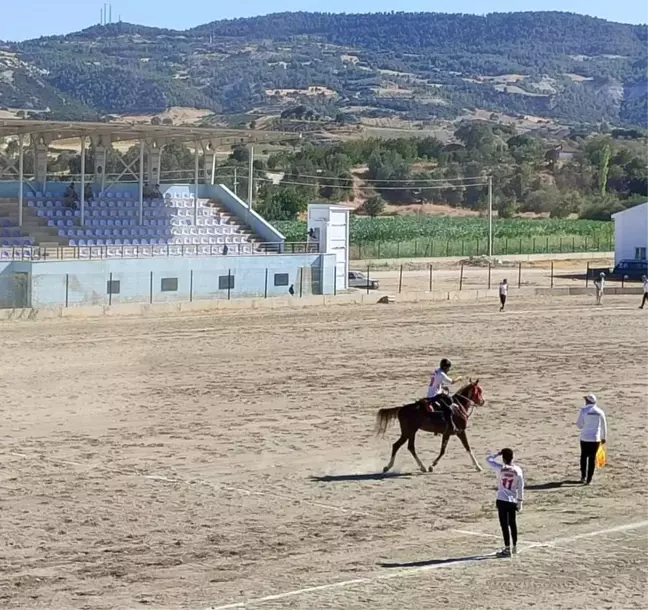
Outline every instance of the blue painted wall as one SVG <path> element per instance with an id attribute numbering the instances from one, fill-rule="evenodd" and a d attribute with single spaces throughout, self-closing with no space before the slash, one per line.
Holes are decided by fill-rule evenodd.
<path id="1" fill-rule="evenodd" d="M 124 303 L 139 303 L 228 298 L 227 276 L 232 277 L 233 285 L 229 295 L 231 299 L 247 297 L 263 297 L 266 293 L 266 269 L 267 273 L 267 297 L 289 295 L 289 286 L 293 286 L 297 299 L 300 292 L 300 283 L 303 294 L 332 294 L 334 289 L 335 255 L 315 255 L 225 256 L 219 257 L 128 259 L 97 261 L 16 262 L 0 264 L 0 307 L 22 306 L 15 301 L 24 293 L 16 294 L 15 281 L 16 273 L 29 273 L 29 296 L 32 308 L 84 305 L 102 305 Z M 177 278 L 177 290 L 162 291 L 162 279 Z M 119 293 L 109 298 L 107 288 L 111 275 L 114 282 L 119 282 Z M 279 274 L 288 274 L 288 285 L 275 285 Z M 300 281 L 301 268 L 310 268 Z"/>

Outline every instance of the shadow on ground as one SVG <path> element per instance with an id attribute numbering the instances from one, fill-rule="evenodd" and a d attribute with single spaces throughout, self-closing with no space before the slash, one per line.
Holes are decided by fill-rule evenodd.
<path id="1" fill-rule="evenodd" d="M 312 481 L 321 482 L 352 482 L 377 481 L 385 479 L 400 478 L 408 478 L 412 476 L 410 473 L 399 473 L 390 472 L 386 473 L 349 474 L 314 476 L 309 477 Z"/>
<path id="2" fill-rule="evenodd" d="M 391 563 L 385 562 L 377 564 L 383 568 L 416 568 L 437 566 L 476 562 L 497 558 L 496 554 L 492 553 L 487 555 L 479 555 L 460 557 L 456 558 L 436 559 L 425 560 L 413 562 L 395 562 Z"/>
<path id="3" fill-rule="evenodd" d="M 534 491 L 538 491 L 556 489 L 564 487 L 568 487 L 581 486 L 581 482 L 578 480 L 564 480 L 562 481 L 556 481 L 543 483 L 533 484 L 529 484 L 525 486 L 526 490 Z"/>

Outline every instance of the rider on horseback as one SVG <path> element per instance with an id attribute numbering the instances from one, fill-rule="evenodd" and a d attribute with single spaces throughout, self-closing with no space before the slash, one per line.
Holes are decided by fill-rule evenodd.
<path id="1" fill-rule="evenodd" d="M 448 386 L 455 382 L 460 380 L 460 376 L 453 380 L 447 375 L 451 368 L 452 364 L 447 358 L 443 358 L 440 363 L 440 367 L 434 371 L 428 390 L 428 397 L 430 406 L 434 409 L 438 409 L 442 411 L 446 422 L 446 429 L 448 433 L 453 433 L 457 432 L 452 416 L 453 412 L 452 407 L 453 402 L 448 390 Z"/>

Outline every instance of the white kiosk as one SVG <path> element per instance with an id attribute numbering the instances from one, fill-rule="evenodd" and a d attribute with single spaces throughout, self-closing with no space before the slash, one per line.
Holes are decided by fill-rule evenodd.
<path id="1" fill-rule="evenodd" d="M 352 208 L 333 204 L 313 203 L 308 205 L 308 243 L 318 243 L 318 253 L 323 254 L 336 254 L 336 290 L 340 291 L 348 289 L 349 257 L 349 213 Z"/>

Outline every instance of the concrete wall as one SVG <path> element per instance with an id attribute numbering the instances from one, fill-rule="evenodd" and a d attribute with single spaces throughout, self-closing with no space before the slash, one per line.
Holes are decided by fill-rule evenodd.
<path id="1" fill-rule="evenodd" d="M 289 296 L 289 287 L 293 287 L 295 295 L 332 294 L 334 290 L 335 256 L 317 255 L 284 255 L 220 257 L 193 257 L 154 259 L 127 259 L 96 261 L 66 261 L 1 263 L 0 268 L 0 307 L 25 307 L 44 308 L 61 306 L 100 305 L 127 303 L 156 303 L 211 299 Z M 108 281 L 119 282 L 119 293 L 108 294 Z M 233 285 L 228 291 L 228 275 Z M 25 278 L 18 273 L 29 274 Z M 26 278 L 27 288 L 23 285 Z"/>
<path id="2" fill-rule="evenodd" d="M 624 260 L 634 260 L 636 257 L 636 248 L 648 248 L 648 202 L 628 209 L 614 215 L 615 229 L 615 265 Z"/>
<path id="3" fill-rule="evenodd" d="M 235 195 L 225 185 L 201 185 L 201 196 L 215 199 L 220 203 L 230 212 L 238 217 L 250 227 L 253 232 L 260 236 L 263 241 L 271 243 L 284 242 L 286 238 L 270 224 L 253 210 L 249 210 L 247 204 Z"/>

